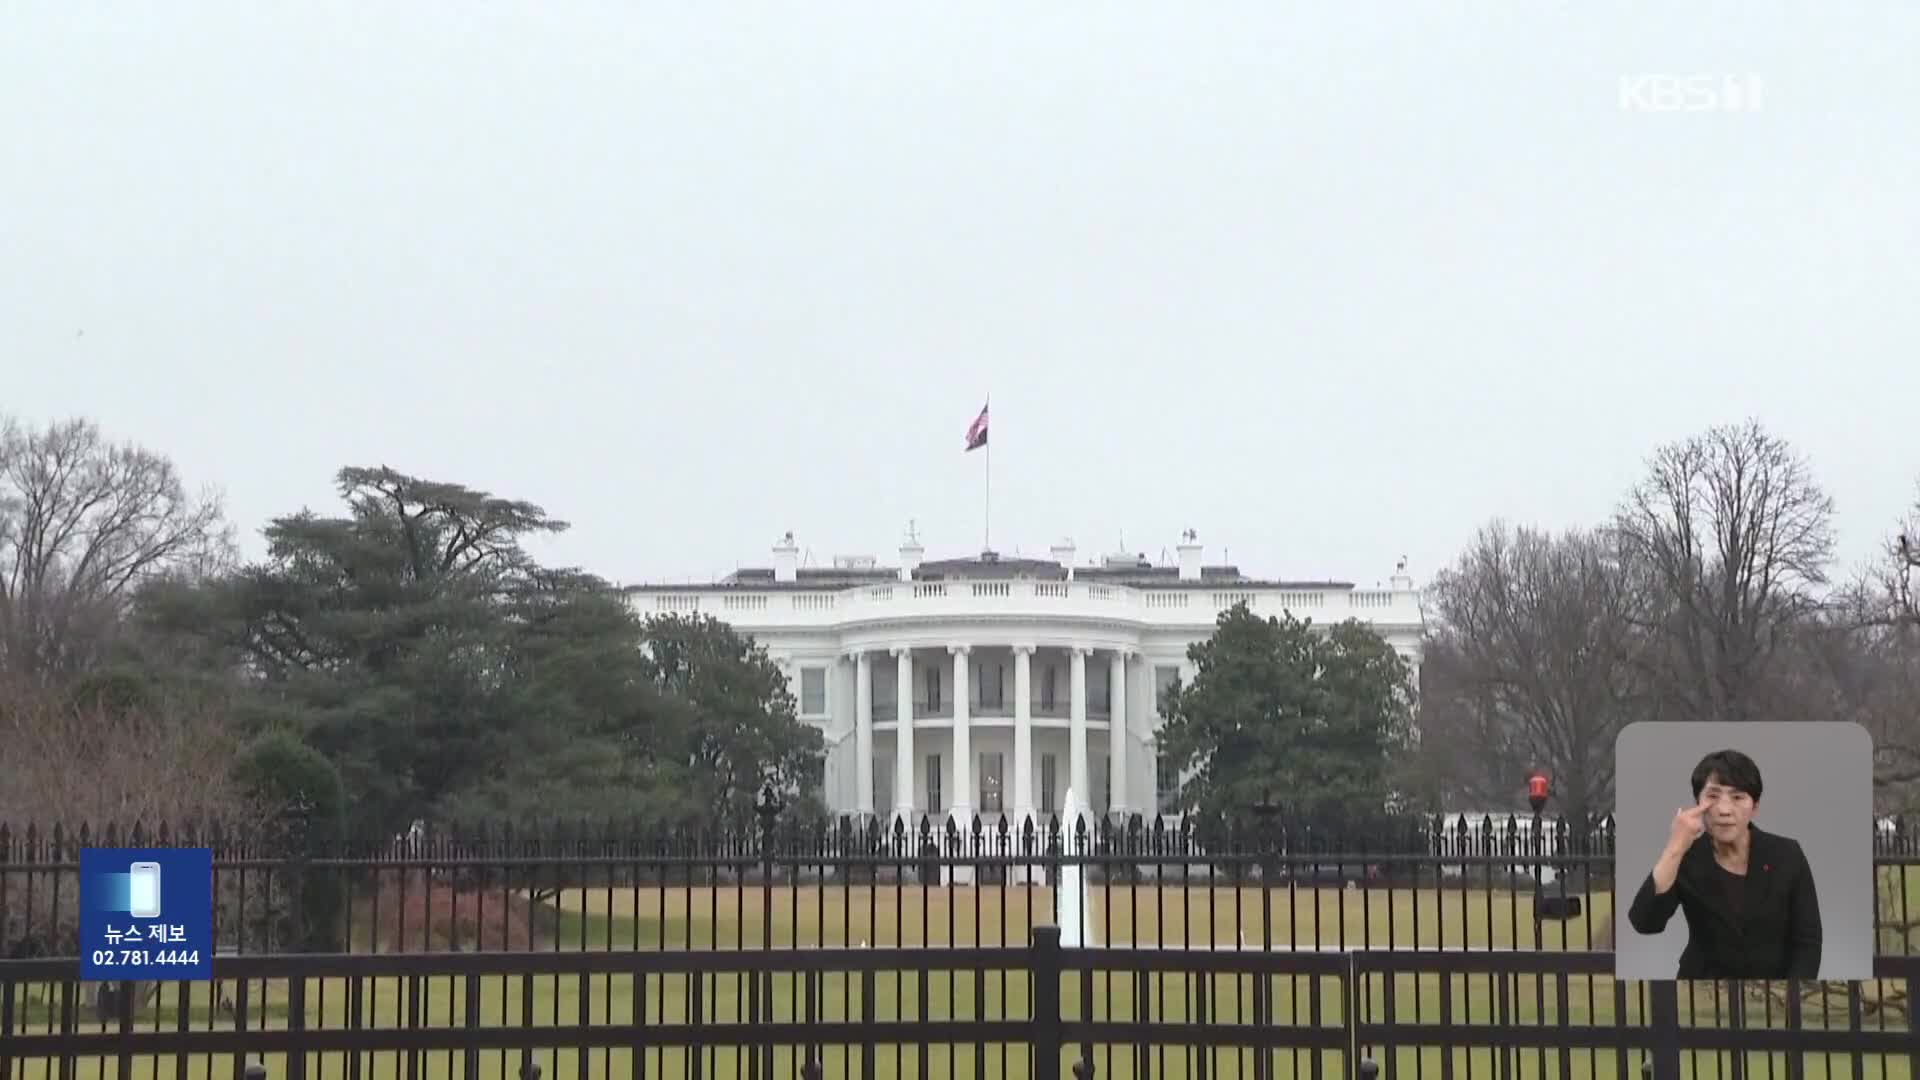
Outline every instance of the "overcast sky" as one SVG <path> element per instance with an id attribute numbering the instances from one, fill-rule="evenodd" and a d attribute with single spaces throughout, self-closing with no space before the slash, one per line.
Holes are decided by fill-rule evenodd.
<path id="1" fill-rule="evenodd" d="M 892 553 L 911 518 L 934 556 L 971 555 L 983 546 L 985 454 L 962 454 L 964 429 L 992 395 L 992 545 L 1033 554 L 1068 534 L 1087 552 L 1169 550 L 1184 527 L 1253 574 L 1377 582 L 1403 553 L 1423 581 L 1492 516 L 1560 528 L 1606 515 L 1660 442 L 1751 414 L 1804 449 L 1837 502 L 1843 557 L 1857 564 L 1912 501 L 1919 470 L 1920 4 L 1182 4 L 118 3 L 49 2 L 0 7 L 0 409 L 36 422 L 76 413 L 173 456 L 192 482 L 219 484 L 253 554 L 266 519 L 304 506 L 335 509 L 334 470 L 376 463 L 537 502 L 575 526 L 541 553 L 624 581 L 677 580 L 767 563 L 771 541 L 790 528 L 813 557 Z M 1654 112 L 1622 107 L 1623 74 L 1757 76 L 1758 112 Z"/>

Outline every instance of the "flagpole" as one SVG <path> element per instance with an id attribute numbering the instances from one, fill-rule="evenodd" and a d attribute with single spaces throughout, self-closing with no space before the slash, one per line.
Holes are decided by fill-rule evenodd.
<path id="1" fill-rule="evenodd" d="M 992 450 L 991 419 L 989 419 L 986 446 L 983 538 L 984 542 L 983 553 L 991 550 L 991 454 Z M 990 418 L 990 394 L 983 404 Z"/>

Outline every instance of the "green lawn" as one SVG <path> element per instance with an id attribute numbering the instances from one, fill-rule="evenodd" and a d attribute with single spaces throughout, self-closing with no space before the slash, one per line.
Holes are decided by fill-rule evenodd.
<path id="1" fill-rule="evenodd" d="M 774 888 L 606 889 L 569 890 L 553 900 L 561 915 L 557 946 L 564 948 L 694 948 L 759 947 L 766 938 L 764 911 L 770 910 L 775 945 L 1015 945 L 1027 943 L 1032 926 L 1053 921 L 1054 891 L 1044 886 L 900 887 L 885 885 Z M 1479 890 L 1260 889 L 1256 887 L 1104 886 L 1088 887 L 1088 909 L 1096 942 L 1109 945 L 1146 944 L 1233 946 L 1264 947 L 1269 932 L 1274 949 L 1327 946 L 1482 947 L 1584 951 L 1597 946 L 1612 918 L 1612 896 L 1597 893 L 1579 919 L 1534 922 L 1531 893 Z"/>
<path id="2" fill-rule="evenodd" d="M 1297 889 L 1094 888 L 1089 903 L 1097 940 L 1111 944 L 1217 945 L 1259 948 L 1270 931 L 1275 948 L 1390 942 L 1402 948 L 1476 946 L 1585 950 L 1610 920 L 1610 897 L 1596 894 L 1592 938 L 1587 918 L 1544 924 L 1536 937 L 1528 894 L 1479 891 Z M 1019 944 L 1033 925 L 1051 920 L 1052 896 L 1045 888 L 886 887 L 785 887 L 772 890 L 771 927 L 775 944 L 809 946 Z M 554 898 L 560 934 L 544 948 L 698 951 L 712 947 L 760 947 L 767 893 L 752 888 L 571 890 Z M 644 1022 L 686 1023 L 697 989 L 703 1021 L 750 1022 L 746 980 L 734 975 L 614 976 L 489 977 L 480 983 L 480 1021 L 486 1026 L 628 1025 L 644 1001 Z M 873 978 L 870 1004 L 859 976 L 827 975 L 815 987 L 814 1014 L 822 1020 L 859 1022 L 869 1007 L 877 1025 L 918 1018 L 1025 1017 L 1030 993 L 1024 973 L 954 973 L 889 971 Z M 1155 975 L 1142 1002 L 1132 977 L 1098 975 L 1087 1001 L 1076 977 L 1062 981 L 1062 1013 L 1102 1019 L 1257 1023 L 1251 977 Z M 1504 1018 L 1497 978 L 1453 976 L 1450 1021 L 1464 1029 L 1494 1025 L 1608 1027 L 1616 1020 L 1611 978 L 1568 978 L 1563 1012 L 1559 979 L 1516 978 L 1507 982 Z M 878 1050 L 875 1075 L 948 1077 L 1029 1075 L 1024 1047 L 935 1047 Z M 581 1054 L 572 1048 L 538 1053 L 545 1080 L 634 1076 L 628 1049 Z M 1575 1051 L 1564 1073 L 1556 1052 L 1515 1052 L 1510 1076 L 1615 1076 L 1612 1051 Z M 425 1054 L 411 1074 L 402 1055 L 364 1056 L 361 1077 L 430 1080 L 464 1076 L 461 1054 Z M 1441 1023 L 1441 976 L 1399 976 L 1393 984 L 1394 1020 Z M 421 980 L 422 1026 L 459 1028 L 465 1016 L 465 985 L 457 979 Z M 304 1017 L 309 1028 L 348 1026 L 348 996 L 343 979 L 308 981 Z M 369 981 L 360 1019 L 364 1027 L 406 1026 L 406 993 L 401 979 Z M 1271 1023 L 1309 1027 L 1315 979 L 1271 979 Z M 136 1059 L 129 1078 L 110 1060 L 77 1062 L 74 1080 L 176 1077 L 173 1060 Z M 287 986 L 273 983 L 250 987 L 250 1026 L 283 1027 L 287 1017 Z M 808 990 L 797 976 L 776 976 L 766 1019 L 804 1019 Z M 1683 1024 L 1723 1028 L 1733 1008 L 1704 994 L 1682 1005 Z M 1096 1049 L 1099 1077 L 1146 1075 L 1129 1046 Z M 1200 1074 L 1192 1051 L 1152 1051 L 1152 1075 L 1179 1078 Z M 686 1050 L 647 1050 L 646 1076 L 690 1076 Z M 1498 1067 L 1491 1051 L 1454 1052 L 1457 1077 L 1492 1076 Z M 1338 1028 L 1344 1008 L 1335 979 L 1319 983 L 1319 1025 Z M 1252 1054 L 1227 1050 L 1212 1055 L 1210 1076 L 1253 1075 Z M 828 1048 L 823 1064 L 826 1077 L 860 1076 L 859 1051 Z M 157 1006 L 140 1014 L 140 1026 L 174 1027 L 180 1002 L 170 986 Z M 517 1075 L 519 1053 L 480 1054 L 478 1074 L 508 1080 Z M 701 1053 L 704 1076 L 748 1075 L 732 1050 Z M 1396 1067 L 1438 1077 L 1442 1051 L 1399 1051 Z M 232 1077 L 234 1060 L 197 1058 L 180 1075 L 197 1080 Z M 208 1028 L 212 987 L 197 983 L 187 1003 L 191 1027 Z M 347 1080 L 346 1061 L 337 1055 L 308 1063 L 310 1080 Z M 1808 1060 L 1808 1077 L 1855 1076 L 1850 1059 Z M 1274 1055 L 1274 1077 L 1311 1075 L 1303 1053 Z M 1909 1077 L 1909 1062 L 1868 1060 L 1860 1077 Z M 58 1072 L 39 1061 L 16 1063 L 10 1080 L 53 1080 Z M 1785 1060 L 1752 1055 L 1749 1076 L 1785 1075 Z M 1387 1017 L 1385 986 L 1374 981 L 1364 1011 L 1370 1019 Z M 29 1030 L 46 1030 L 55 1017 L 44 1003 L 25 1009 Z M 1639 988 L 1628 988 L 1625 1020 L 1642 1023 Z M 791 1051 L 779 1052 L 774 1076 L 798 1075 Z M 1757 1006 L 1746 1010 L 1750 1027 L 1781 1024 Z M 1693 1077 L 1729 1076 L 1703 1055 Z M 268 1059 L 269 1078 L 287 1077 L 287 1061 Z M 1344 1075 L 1338 1057 L 1327 1057 L 1325 1076 Z M 1818 1009 L 1807 1012 L 1807 1026 L 1823 1026 Z M 1204 987 L 1208 1009 L 1200 1013 L 1195 994 Z M 1843 1005 L 1831 1025 L 1847 1026 Z"/>

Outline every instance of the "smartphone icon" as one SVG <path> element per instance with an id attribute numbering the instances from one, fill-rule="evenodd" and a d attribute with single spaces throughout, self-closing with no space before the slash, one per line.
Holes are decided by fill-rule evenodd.
<path id="1" fill-rule="evenodd" d="M 129 874 L 129 911 L 134 918 L 155 918 L 161 915 L 161 866 L 155 862 L 136 862 L 131 864 Z"/>

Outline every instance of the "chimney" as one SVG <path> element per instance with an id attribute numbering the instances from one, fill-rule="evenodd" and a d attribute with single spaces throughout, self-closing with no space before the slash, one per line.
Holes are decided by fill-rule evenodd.
<path id="1" fill-rule="evenodd" d="M 1074 576 L 1074 561 L 1076 553 L 1076 547 L 1070 537 L 1052 545 L 1050 549 L 1050 555 L 1058 563 L 1066 569 L 1068 580 L 1072 580 Z"/>
<path id="2" fill-rule="evenodd" d="M 1197 539 L 1197 533 L 1189 528 L 1182 535 L 1181 542 L 1178 546 L 1179 579 L 1183 581 L 1198 581 L 1202 578 L 1201 563 L 1203 549 Z"/>
<path id="3" fill-rule="evenodd" d="M 792 582 L 797 580 L 797 575 L 799 550 L 792 532 L 788 530 L 773 548 L 775 580 L 779 582 Z"/>
<path id="4" fill-rule="evenodd" d="M 924 548 L 918 540 L 916 530 L 910 525 L 908 532 L 899 549 L 899 580 L 906 582 L 912 580 L 915 571 L 923 560 Z"/>
<path id="5" fill-rule="evenodd" d="M 1395 573 L 1391 580 L 1392 589 L 1397 592 L 1409 592 L 1413 590 L 1413 581 L 1407 570 L 1407 557 L 1402 555 L 1397 563 Z"/>

